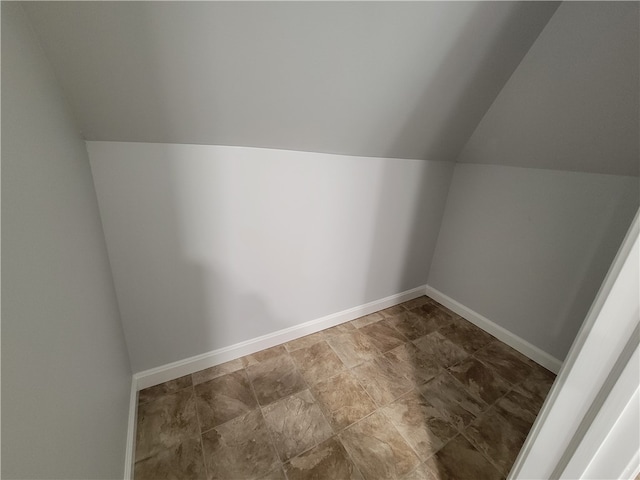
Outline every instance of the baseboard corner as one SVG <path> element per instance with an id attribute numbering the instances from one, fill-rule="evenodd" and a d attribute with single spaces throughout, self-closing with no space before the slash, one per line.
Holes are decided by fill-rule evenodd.
<path id="1" fill-rule="evenodd" d="M 529 358 L 535 362 L 556 374 L 559 372 L 563 362 L 556 358 L 552 355 L 527 341 L 501 326 L 429 285 L 425 285 L 425 294 L 437 301 L 454 312 Z"/>

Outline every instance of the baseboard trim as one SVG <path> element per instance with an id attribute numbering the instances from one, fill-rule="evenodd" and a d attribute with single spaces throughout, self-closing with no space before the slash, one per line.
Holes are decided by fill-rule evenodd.
<path id="1" fill-rule="evenodd" d="M 128 422 L 125 457 L 124 476 L 124 480 L 133 480 L 134 474 L 134 460 L 135 442 L 137 418 L 137 406 L 138 390 L 136 378 L 132 377 L 130 397 Z"/>
<path id="2" fill-rule="evenodd" d="M 540 365 L 557 374 L 562 366 L 562 362 L 558 359 L 478 313 L 444 294 L 431 286 L 427 285 L 425 288 L 426 295 L 432 298 L 451 310 L 521 353 Z"/>
<path id="3" fill-rule="evenodd" d="M 425 294 L 425 285 L 329 315 L 229 346 L 134 374 L 134 378 L 138 390 L 146 388 L 211 367 L 308 335 L 410 300 Z"/>

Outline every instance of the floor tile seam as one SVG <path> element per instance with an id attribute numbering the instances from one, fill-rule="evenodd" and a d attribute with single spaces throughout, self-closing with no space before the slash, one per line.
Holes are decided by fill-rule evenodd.
<path id="1" fill-rule="evenodd" d="M 297 373 L 300 377 L 306 388 L 280 398 L 264 406 L 265 408 L 269 405 L 271 405 L 277 402 L 301 393 L 306 390 L 313 400 L 313 404 L 317 406 L 325 422 L 329 427 L 333 435 L 322 441 L 327 440 L 336 434 L 331 424 L 327 419 L 321 407 L 319 402 L 314 395 L 308 383 L 297 367 L 295 360 L 291 358 L 292 362 Z M 271 429 L 266 421 L 265 413 L 262 406 L 258 402 L 270 439 L 278 457 L 284 470 L 284 464 L 291 459 L 285 461 L 280 457 L 280 453 L 278 450 L 272 435 Z M 301 453 L 303 453 L 318 445 L 320 442 L 316 442 L 313 446 Z"/>
<path id="2" fill-rule="evenodd" d="M 506 383 L 509 387 L 506 392 L 495 400 L 491 405 L 491 407 L 495 405 L 507 395 L 512 392 L 515 391 L 530 399 L 536 400 L 532 398 L 533 394 L 532 394 L 522 387 L 524 380 L 516 383 L 511 382 L 502 376 L 492 367 L 488 365 L 481 360 L 476 358 L 478 361 L 488 368 Z M 538 412 L 533 412 L 525 407 L 526 410 L 533 413 L 537 418 Z"/>
<path id="3" fill-rule="evenodd" d="M 501 397 L 496 400 L 486 411 L 493 408 L 494 409 L 503 408 L 498 406 L 498 402 L 505 398 L 508 394 L 514 391 L 519 392 L 515 389 L 518 387 L 514 387 L 509 390 Z M 538 415 L 539 411 L 535 412 L 531 411 L 530 409 L 525 406 L 521 406 L 526 412 L 531 413 L 534 417 L 534 422 Z M 515 428 L 515 425 L 504 415 L 499 411 L 495 412 L 500 415 L 504 419 Z"/>
<path id="4" fill-rule="evenodd" d="M 325 331 L 333 327 L 328 327 L 328 328 L 318 331 L 290 341 L 278 344 L 284 346 L 285 350 L 290 354 L 296 351 L 304 349 L 309 348 L 323 341 L 326 341 L 325 335 Z M 296 341 L 312 335 L 316 335 L 318 334 L 322 334 L 322 339 L 312 344 L 307 346 L 294 349 L 289 348 L 288 344 L 292 343 Z"/>
<path id="5" fill-rule="evenodd" d="M 208 468 L 205 456 L 202 428 L 201 426 L 200 417 L 198 410 L 197 401 L 197 396 L 195 390 L 195 386 L 192 381 L 192 385 L 194 400 L 194 407 L 196 415 L 196 419 L 198 426 L 198 433 L 199 431 L 198 439 L 200 443 L 201 451 L 201 456 L 205 473 L 207 480 L 209 477 L 208 472 Z"/>
<path id="6" fill-rule="evenodd" d="M 347 456 L 348 459 L 353 467 L 360 475 L 363 480 L 365 479 L 365 477 L 362 473 L 357 464 L 354 460 L 351 454 L 344 444 L 343 440 L 339 437 L 339 433 L 335 435 L 335 439 L 338 443 L 339 442 Z M 336 479 L 334 480 L 338 480 L 340 479 Z"/>
<path id="7" fill-rule="evenodd" d="M 488 461 L 491 466 L 497 470 L 500 475 L 507 475 L 509 472 L 504 473 L 498 462 L 493 459 L 489 454 L 484 452 L 482 448 L 476 443 L 471 435 L 465 434 L 465 432 L 460 433 L 473 447 L 480 455 Z"/>
<path id="8" fill-rule="evenodd" d="M 490 370 L 493 374 L 497 375 L 499 379 L 503 380 L 509 387 L 507 393 L 511 391 L 514 388 L 521 385 L 523 381 L 517 382 L 516 383 L 512 382 L 507 379 L 502 375 L 492 366 L 481 359 L 477 358 L 474 354 L 471 358 L 477 361 Z M 503 394 L 500 398 L 502 398 Z"/>
<path id="9" fill-rule="evenodd" d="M 340 360 L 347 369 L 351 369 L 356 367 L 370 360 L 362 361 L 354 365 L 353 364 L 350 368 L 341 356 L 339 352 L 328 342 L 327 343 L 332 350 Z M 358 330 L 360 329 L 356 329 L 356 331 Z"/>
<path id="10" fill-rule="evenodd" d="M 397 317 L 399 315 L 390 315 L 392 316 L 384 317 L 380 320 L 371 324 L 372 325 L 373 325 L 382 321 L 386 321 L 386 325 L 387 325 L 399 334 L 408 341 L 410 341 L 405 335 L 404 333 L 397 329 L 391 320 Z M 409 310 L 405 310 L 406 313 Z"/>
<path id="11" fill-rule="evenodd" d="M 383 408 L 391 403 L 392 403 L 398 399 L 402 396 L 408 393 L 411 389 L 408 390 L 397 397 L 388 402 L 381 405 L 379 404 L 367 390 L 363 384 L 355 373 L 351 374 L 367 395 L 370 398 L 377 409 Z M 363 364 L 360 364 L 354 367 L 355 368 L 362 365 L 368 362 L 363 362 Z"/>
<path id="12" fill-rule="evenodd" d="M 137 458 L 139 444 L 136 439 L 133 456 L 134 465 L 140 461 L 148 459 L 156 456 L 162 452 L 170 450 L 175 446 L 183 444 L 185 441 L 193 439 L 200 435 L 200 426 L 197 417 L 197 410 L 194 392 L 192 390 L 191 395 L 193 398 L 193 406 L 196 417 L 196 428 L 195 432 L 189 435 L 181 435 L 183 438 L 172 446 L 168 446 L 163 444 L 157 444 L 154 453 L 143 458 Z M 180 393 L 191 387 L 187 387 L 185 388 L 173 393 Z M 139 423 L 141 417 L 138 414 L 137 418 Z M 172 420 L 175 416 L 171 416 Z"/>
<path id="13" fill-rule="evenodd" d="M 257 398 L 257 395 L 255 389 L 250 379 L 249 383 L 256 400 L 258 406 L 257 408 L 260 412 L 263 424 L 270 442 L 271 449 L 275 454 L 275 456 L 279 463 L 280 468 L 284 471 L 284 464 L 281 458 L 280 459 L 280 454 L 276 446 L 273 436 L 266 419 L 264 411 Z M 286 477 L 286 471 L 285 474 Z"/>
<path id="14" fill-rule="evenodd" d="M 438 452 L 445 448 L 449 443 L 453 442 L 456 438 L 461 437 L 469 442 L 473 449 L 477 451 L 481 456 L 483 458 L 489 463 L 491 467 L 495 469 L 498 474 L 502 476 L 502 470 L 494 465 L 493 460 L 491 460 L 478 448 L 476 446 L 464 433 L 465 432 L 460 432 L 446 443 Z"/>
<path id="15" fill-rule="evenodd" d="M 434 454 L 442 448 L 443 448 L 444 444 L 439 447 L 434 453 L 430 455 L 423 461 L 421 456 L 413 445 L 411 441 L 406 437 L 398 427 L 396 423 L 384 410 L 392 404 L 389 404 L 385 407 L 380 409 L 382 415 L 384 415 L 387 419 L 394 427 L 398 433 L 405 442 L 416 456 L 418 459 L 420 464 L 426 462 Z"/>
<path id="16" fill-rule="evenodd" d="M 469 413 L 473 418 L 468 425 L 464 425 L 460 428 L 453 422 L 449 419 L 450 415 L 449 415 L 448 411 L 439 406 L 433 404 L 425 394 L 418 389 L 417 388 L 417 392 L 424 398 L 427 403 L 438 411 L 444 418 L 447 423 L 453 427 L 456 432 L 461 433 L 470 424 L 475 420 L 478 416 L 473 413 L 467 410 L 458 402 L 453 401 L 454 406 L 460 407 L 465 411 Z"/>
<path id="17" fill-rule="evenodd" d="M 308 388 L 310 394 L 316 404 L 322 413 L 322 415 L 327 423 L 328 423 L 334 436 L 338 435 L 340 432 L 344 431 L 344 429 L 353 424 L 348 425 L 340 430 L 337 430 L 332 424 L 327 417 L 327 415 L 331 414 L 328 407 L 324 403 L 323 401 L 319 400 L 313 392 L 313 386 Z M 332 378 L 336 377 L 341 374 L 346 372 L 342 371 L 334 375 Z M 355 375 L 350 375 L 356 382 L 358 381 Z M 368 396 L 367 391 L 361 387 L 365 394 Z M 321 382 L 317 382 L 314 386 L 319 383 Z M 373 404 L 375 404 L 372 399 Z"/>
<path id="18" fill-rule="evenodd" d="M 250 386 L 252 395 L 255 402 L 256 407 L 253 408 L 219 424 L 213 426 L 205 431 L 202 431 L 201 434 L 207 433 L 214 429 L 226 424 L 236 419 L 253 411 L 260 406 L 254 389 L 250 379 L 246 371 L 244 372 L 248 385 Z M 197 399 L 202 399 L 195 390 L 195 384 L 194 386 L 194 394 L 196 402 L 196 412 L 199 416 L 197 405 L 198 405 Z M 236 373 L 240 370 L 233 372 L 229 373 L 231 374 Z M 202 424 L 199 419 L 201 429 L 202 428 Z M 229 375 L 228 373 L 224 375 Z M 241 370 L 245 370 L 244 368 Z"/>
<path id="19" fill-rule="evenodd" d="M 403 335 L 398 330 L 394 329 L 405 340 L 402 344 L 385 351 L 383 351 L 374 343 L 373 342 L 373 336 L 365 332 L 362 333 L 367 336 L 372 342 L 373 347 L 381 354 L 384 355 L 390 351 L 403 345 L 410 341 Z"/>
<path id="20" fill-rule="evenodd" d="M 156 395 L 152 398 L 148 400 L 142 402 L 138 401 L 137 406 L 138 409 L 141 406 L 152 402 L 167 396 L 170 395 L 176 394 L 185 390 L 193 386 L 193 384 L 190 385 L 170 392 L 164 392 L 160 394 Z M 138 392 L 138 396 L 141 392 L 148 389 L 143 389 Z M 150 388 L 155 388 L 153 387 L 147 387 Z M 168 382 L 164 382 L 162 383 L 166 383 Z M 172 381 L 174 380 L 169 380 Z"/>
<path id="21" fill-rule="evenodd" d="M 469 389 L 459 380 L 452 374 L 448 371 L 449 376 L 469 395 L 475 400 L 478 401 L 487 406 L 481 413 L 485 412 L 501 398 L 508 392 L 506 392 L 494 401 L 490 403 L 478 396 L 469 391 Z M 454 366 L 456 365 L 451 365 Z"/>
<path id="22" fill-rule="evenodd" d="M 488 361 L 478 357 L 477 354 L 482 350 L 491 344 L 487 344 L 486 346 L 476 351 L 472 356 L 473 358 L 482 363 L 486 366 L 491 369 L 503 379 L 509 383 L 514 385 L 518 385 L 522 384 L 525 380 L 530 378 L 532 371 L 532 367 L 519 359 L 513 356 L 513 360 L 522 364 L 526 366 L 529 370 L 529 374 L 518 382 L 517 383 L 511 382 L 505 378 L 498 372 L 496 368 L 489 364 Z M 503 343 L 499 341 L 499 339 L 498 342 Z"/>
<path id="23" fill-rule="evenodd" d="M 203 381 L 197 382 L 193 379 L 193 376 L 198 373 L 209 369 L 210 368 L 216 368 L 218 365 L 217 366 L 206 368 L 198 371 L 191 374 L 192 378 L 192 383 L 194 387 L 196 387 L 203 384 L 217 379 L 223 376 L 235 373 L 241 370 L 245 370 L 246 372 L 246 366 L 243 366 L 235 370 L 230 371 L 213 377 Z M 241 358 L 241 359 L 246 357 L 238 357 Z M 220 365 L 225 365 L 223 364 L 225 363 L 221 364 Z"/>
<path id="24" fill-rule="evenodd" d="M 321 381 L 326 380 L 324 379 L 319 380 L 312 384 L 309 383 L 304 375 L 302 374 L 300 365 L 292 355 L 291 357 L 293 362 L 300 375 L 303 379 L 307 385 L 309 387 L 316 384 Z M 322 340 L 327 344 L 331 351 L 341 363 L 345 370 L 349 368 L 343 363 L 343 361 L 337 354 L 329 344 L 326 340 Z M 343 370 L 329 377 L 326 377 L 326 379 L 336 376 L 344 371 Z"/>
<path id="25" fill-rule="evenodd" d="M 295 361 L 287 351 L 285 354 L 278 355 L 281 356 L 287 355 L 290 359 L 296 373 L 301 379 L 306 386 L 307 387 L 297 391 L 276 399 L 264 405 L 259 402 L 253 381 L 247 372 L 248 379 L 255 397 L 257 403 L 260 408 L 266 407 L 276 402 L 289 397 L 309 388 L 309 387 L 303 375 L 301 374 Z M 277 358 L 276 356 L 272 358 Z M 262 361 L 258 363 L 263 363 Z M 272 359 L 268 359 L 267 361 Z"/>
<path id="26" fill-rule="evenodd" d="M 303 381 L 307 388 L 306 389 L 313 400 L 314 405 L 316 405 L 320 411 L 322 416 L 326 423 L 329 427 L 333 435 L 333 436 L 337 435 L 333 427 L 327 418 L 324 411 L 322 407 L 322 404 L 315 396 L 311 387 L 302 374 L 299 373 Z"/>

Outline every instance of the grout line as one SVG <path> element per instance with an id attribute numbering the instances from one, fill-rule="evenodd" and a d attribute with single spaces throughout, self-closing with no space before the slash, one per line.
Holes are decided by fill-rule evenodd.
<path id="1" fill-rule="evenodd" d="M 206 478 L 208 478 L 208 468 L 206 459 L 204 446 L 203 439 L 203 435 L 200 418 L 199 417 L 197 395 L 195 389 L 195 385 L 193 385 L 193 380 L 191 377 L 192 383 L 191 387 L 194 399 L 194 406 L 196 414 L 196 418 L 198 426 L 198 437 L 200 442 L 201 450 L 201 455 Z"/>
<path id="2" fill-rule="evenodd" d="M 279 463 L 280 469 L 284 472 L 284 465 L 281 458 L 268 425 L 264 413 L 263 408 L 258 399 L 256 393 L 255 388 L 251 379 L 247 373 L 249 384 L 261 414 L 263 423 L 266 430 L 267 435 L 271 443 L 271 447 L 275 453 Z M 241 358 L 248 357 L 246 356 Z M 285 474 L 286 477 L 286 471 Z"/>

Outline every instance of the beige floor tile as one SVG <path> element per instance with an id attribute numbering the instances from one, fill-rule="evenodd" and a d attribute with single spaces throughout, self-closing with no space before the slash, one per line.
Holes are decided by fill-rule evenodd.
<path id="1" fill-rule="evenodd" d="M 139 461 L 135 463 L 134 472 L 134 476 L 135 480 L 199 480 L 206 478 L 206 472 L 204 466 L 200 438 L 196 437 L 187 440 L 168 449 L 160 451 L 155 455 Z"/>
<path id="2" fill-rule="evenodd" d="M 323 331 L 326 338 L 344 333 L 348 333 L 356 329 L 352 323 L 353 322 L 346 322 L 327 329 Z"/>
<path id="3" fill-rule="evenodd" d="M 258 478 L 260 479 L 257 480 L 287 480 L 287 479 L 284 472 L 282 468 L 278 468 L 270 472 L 264 476 Z"/>
<path id="4" fill-rule="evenodd" d="M 196 372 L 191 375 L 193 383 L 193 385 L 197 385 L 224 375 L 238 371 L 245 367 L 245 358 L 243 357 L 206 369 Z"/>
<path id="5" fill-rule="evenodd" d="M 196 404 L 201 430 L 203 432 L 255 409 L 258 405 L 244 369 L 214 379 L 195 386 Z"/>
<path id="6" fill-rule="evenodd" d="M 459 428 L 463 428 L 471 422 L 478 415 L 483 411 L 487 410 L 488 406 L 485 402 L 474 397 L 465 389 L 447 372 L 443 371 L 432 380 L 418 388 L 422 395 L 426 398 L 428 402 L 440 409 L 451 422 Z"/>
<path id="7" fill-rule="evenodd" d="M 406 311 L 406 308 L 401 304 L 400 304 L 378 311 L 380 312 L 376 312 L 380 314 L 385 318 L 389 318 L 401 314 Z"/>
<path id="8" fill-rule="evenodd" d="M 403 375 L 413 381 L 415 385 L 420 385 L 430 380 L 440 373 L 441 369 L 432 356 L 419 349 L 412 343 L 408 342 L 386 353 L 385 357 L 391 361 Z"/>
<path id="9" fill-rule="evenodd" d="M 436 469 L 436 473 L 430 468 L 428 463 L 421 463 L 417 468 L 404 477 L 402 477 L 402 480 L 440 480 L 440 477 Z"/>
<path id="10" fill-rule="evenodd" d="M 379 353 L 369 337 L 358 330 L 334 336 L 327 339 L 327 342 L 343 362 L 347 368 L 350 368 L 372 359 Z"/>
<path id="11" fill-rule="evenodd" d="M 353 374 L 369 395 L 374 400 L 378 406 L 383 406 L 393 401 L 409 391 L 414 387 L 414 382 L 410 379 L 404 376 L 394 363 L 384 356 L 378 356 L 372 360 L 364 363 L 352 369 Z"/>
<path id="12" fill-rule="evenodd" d="M 271 348 L 265 349 L 256 353 L 243 357 L 244 361 L 247 366 L 252 365 L 269 360 L 282 355 L 288 353 L 284 345 L 278 345 Z"/>
<path id="13" fill-rule="evenodd" d="M 495 467 L 499 469 L 504 475 L 508 474 L 524 442 L 526 435 L 523 434 L 493 408 L 481 415 L 469 425 L 463 433 L 466 438 L 473 444 L 475 448 L 486 456 Z"/>
<path id="14" fill-rule="evenodd" d="M 491 342 L 487 345 L 475 353 L 473 356 L 493 369 L 502 377 L 512 384 L 517 384 L 531 375 L 532 369 L 529 359 L 512 348 L 501 342 L 496 340 Z"/>
<path id="15" fill-rule="evenodd" d="M 258 402 L 263 406 L 282 398 L 307 388 L 306 384 L 289 355 L 285 354 L 272 357 L 259 363 L 248 366 L 246 370 L 250 381 L 254 389 Z"/>
<path id="16" fill-rule="evenodd" d="M 433 457 L 431 470 L 437 473 L 439 480 L 501 480 L 505 477 L 466 439 L 461 435 L 459 435 L 451 441 Z"/>
<path id="17" fill-rule="evenodd" d="M 416 468 L 420 463 L 418 458 L 411 448 L 388 419 L 380 412 L 376 412 L 341 432 L 339 437 L 351 457 L 366 480 L 393 479 L 399 479 L 406 475 Z"/>
<path id="18" fill-rule="evenodd" d="M 414 390 L 382 409 L 383 413 L 389 418 L 404 438 L 418 455 L 421 461 L 425 461 L 438 451 L 448 441 L 458 434 L 457 430 L 438 409 L 426 401 L 424 397 Z"/>
<path id="19" fill-rule="evenodd" d="M 155 399 L 163 395 L 176 392 L 192 385 L 191 377 L 187 375 L 152 387 L 144 389 L 138 392 L 138 405 Z"/>
<path id="20" fill-rule="evenodd" d="M 441 307 L 434 303 L 429 303 L 409 310 L 419 316 L 430 320 L 436 324 L 439 329 L 452 323 L 454 318 L 457 318 L 457 315 L 447 309 Z"/>
<path id="21" fill-rule="evenodd" d="M 311 385 L 319 381 L 332 376 L 346 369 L 344 364 L 327 343 L 323 340 L 308 347 L 293 351 L 291 355 L 299 370 L 309 385 Z"/>
<path id="22" fill-rule="evenodd" d="M 436 322 L 430 319 L 424 318 L 410 311 L 405 311 L 388 319 L 391 325 L 409 340 L 415 340 L 423 336 L 435 331 L 439 328 Z"/>
<path id="23" fill-rule="evenodd" d="M 285 346 L 289 352 L 292 352 L 303 348 L 307 348 L 325 339 L 325 335 L 324 331 L 319 331 L 321 332 L 314 333 L 286 343 Z"/>
<path id="24" fill-rule="evenodd" d="M 554 374 L 542 367 L 531 362 L 532 368 L 530 375 L 517 385 L 523 391 L 527 392 L 538 401 L 537 403 L 541 406 L 556 378 Z"/>
<path id="25" fill-rule="evenodd" d="M 282 399 L 269 405 L 263 409 L 264 417 L 280 459 L 284 462 L 331 437 L 333 433 L 321 410 L 308 389 Z"/>
<path id="26" fill-rule="evenodd" d="M 469 354 L 465 350 L 436 331 L 417 339 L 414 343 L 417 347 L 441 366 L 446 368 L 469 358 Z"/>
<path id="27" fill-rule="evenodd" d="M 355 379 L 350 372 L 346 371 L 317 383 L 311 387 L 311 391 L 324 412 L 327 419 L 336 432 L 345 428 L 373 412 L 376 408 L 375 404 L 359 383 Z"/>
<path id="28" fill-rule="evenodd" d="M 362 480 L 362 476 L 349 457 L 346 451 L 338 439 L 334 437 L 324 442 L 310 450 L 292 459 L 284 466 L 287 473 L 288 480 L 328 479 L 343 480 Z"/>
<path id="29" fill-rule="evenodd" d="M 369 337 L 376 348 L 382 353 L 386 352 L 406 343 L 408 340 L 389 324 L 388 320 L 383 320 L 361 328 L 360 331 Z"/>
<path id="30" fill-rule="evenodd" d="M 206 467 L 211 480 L 249 479 L 260 479 L 280 468 L 280 462 L 270 438 L 260 410 L 255 410 L 213 429 L 202 435 L 203 450 Z"/>
<path id="31" fill-rule="evenodd" d="M 363 327 L 377 322 L 385 318 L 380 312 L 376 312 L 356 319 L 350 322 L 350 323 L 354 328 L 358 329 Z"/>
<path id="32" fill-rule="evenodd" d="M 498 412 L 504 417 L 508 419 L 511 424 L 526 436 L 530 430 L 538 413 L 539 406 L 536 400 L 518 390 L 512 390 L 496 402 L 495 407 Z"/>
<path id="33" fill-rule="evenodd" d="M 477 360 L 473 358 L 451 367 L 447 370 L 463 385 L 468 392 L 490 405 L 509 391 L 511 387 L 507 382 L 496 374 L 493 370 Z"/>
<path id="34" fill-rule="evenodd" d="M 199 432 L 193 388 L 186 388 L 174 393 L 164 395 L 139 406 L 138 413 L 136 435 L 136 461 L 150 457 L 162 451 L 176 446 L 191 438 L 197 438 Z"/>
<path id="35" fill-rule="evenodd" d="M 428 297 L 423 295 L 423 296 L 418 297 L 409 301 L 405 302 L 401 304 L 406 310 L 410 310 L 419 307 L 432 304 L 434 302 Z"/>
<path id="36" fill-rule="evenodd" d="M 484 331 L 461 317 L 458 317 L 453 319 L 449 325 L 439 329 L 439 333 L 446 337 L 451 341 L 464 349 L 469 353 L 473 353 L 494 340 L 494 337 Z"/>

